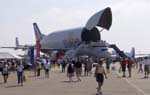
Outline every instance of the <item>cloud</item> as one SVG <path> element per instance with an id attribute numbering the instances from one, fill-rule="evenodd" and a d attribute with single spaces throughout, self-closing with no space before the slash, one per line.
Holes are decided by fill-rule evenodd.
<path id="1" fill-rule="evenodd" d="M 48 30 L 49 28 L 49 31 L 54 31 L 61 30 L 69 28 L 78 27 L 85 26 L 85 25 L 91 14 L 92 13 L 88 13 L 90 12 L 83 10 L 85 9 L 76 10 L 78 9 L 59 8 L 56 8 L 54 7 L 52 8 L 51 8 L 45 11 L 40 15 L 36 18 L 39 22 L 44 23 L 46 26 Z"/>
<path id="2" fill-rule="evenodd" d="M 113 19 L 113 23 L 111 28 L 109 32 L 102 32 L 102 38 L 107 41 L 118 45 L 123 49 L 128 49 L 130 45 L 131 47 L 135 45 L 139 50 L 141 49 L 145 50 L 149 48 L 150 46 L 146 44 L 142 44 L 143 42 L 148 43 L 150 34 L 149 31 L 149 26 L 150 8 L 149 3 L 150 5 L 150 0 L 109 0 L 105 1 L 97 0 L 89 0 L 77 1 L 79 0 L 74 1 L 62 0 L 64 1 L 51 0 L 47 2 L 45 0 L 45 2 L 38 0 L 33 0 L 29 2 L 29 1 L 24 0 L 25 3 L 22 3 L 22 1 L 19 1 L 18 5 L 15 5 L 18 0 L 14 0 L 16 1 L 13 1 L 13 5 L 9 3 L 10 7 L 11 8 L 7 8 L 7 6 L 3 4 L 5 8 L 1 8 L 2 12 L 0 20 L 1 20 L 1 24 L 0 22 L 1 27 L 0 29 L 3 33 L 1 37 L 2 42 L 0 44 L 4 46 L 14 45 L 14 37 L 19 36 L 21 44 L 22 43 L 26 43 L 24 44 L 33 43 L 34 41 L 34 34 L 32 24 L 33 22 L 37 22 L 41 31 L 45 34 L 49 34 L 51 32 L 65 29 L 70 28 L 85 26 L 86 23 L 90 16 L 91 16 L 98 11 L 102 9 L 106 6 L 110 6 L 112 9 Z M 6 8 L 7 9 L 6 11 L 2 10 Z M 7 4 L 8 0 L 4 3 Z M 9 37 L 9 42 L 7 38 L 7 37 Z M 61 2 L 65 1 L 65 3 Z M 40 3 L 43 2 L 42 4 Z M 22 6 L 24 7 L 19 7 Z"/>
<path id="3" fill-rule="evenodd" d="M 106 32 L 102 33 L 103 35 L 103 39 L 107 39 L 110 43 L 114 43 L 118 45 L 119 45 L 120 48 L 125 50 L 129 50 L 130 47 L 135 46 L 137 51 L 147 52 L 149 51 L 148 49 L 150 46 L 147 44 L 149 40 L 149 36 L 148 35 L 150 34 L 148 30 L 149 30 L 149 25 L 150 9 L 150 5 L 149 7 L 150 2 L 147 0 L 122 0 L 111 4 L 113 16 L 113 22 L 112 26 L 110 30 L 110 32 Z M 145 48 L 144 50 L 142 49 Z M 114 1 L 116 0 L 112 0 Z M 146 43 L 143 43 L 144 42 Z"/>
<path id="4" fill-rule="evenodd" d="M 118 14 L 123 16 L 124 17 L 129 17 L 130 19 L 131 15 L 132 15 L 136 16 L 134 14 L 142 15 L 146 13 L 146 14 L 150 14 L 150 12 L 147 12 L 150 7 L 149 4 L 150 2 L 147 0 L 143 1 L 145 0 L 131 0 L 133 1 L 129 0 L 131 1 L 125 0 L 123 1 L 113 5 L 112 7 L 114 12 L 114 14 Z"/>

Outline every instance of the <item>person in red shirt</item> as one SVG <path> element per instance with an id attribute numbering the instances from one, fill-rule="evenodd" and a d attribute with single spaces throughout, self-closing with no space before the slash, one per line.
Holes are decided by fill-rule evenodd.
<path id="1" fill-rule="evenodd" d="M 120 63 L 121 65 L 122 70 L 123 74 L 122 78 L 123 77 L 126 77 L 125 73 L 126 69 L 127 62 L 126 58 L 123 58 Z"/>

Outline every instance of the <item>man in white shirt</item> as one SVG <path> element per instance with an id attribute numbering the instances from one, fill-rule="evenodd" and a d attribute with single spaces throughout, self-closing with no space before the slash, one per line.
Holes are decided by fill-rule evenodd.
<path id="1" fill-rule="evenodd" d="M 148 78 L 149 77 L 150 69 L 150 61 L 146 56 L 143 61 L 144 67 L 145 77 L 143 78 Z"/>
<path id="2" fill-rule="evenodd" d="M 48 78 L 49 78 L 49 73 L 50 63 L 47 59 L 46 62 L 44 65 L 45 73 L 45 77 Z"/>

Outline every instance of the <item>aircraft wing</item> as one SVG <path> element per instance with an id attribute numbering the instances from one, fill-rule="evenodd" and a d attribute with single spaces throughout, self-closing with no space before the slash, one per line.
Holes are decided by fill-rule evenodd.
<path id="1" fill-rule="evenodd" d="M 50 48 L 43 48 L 45 49 L 41 49 L 41 53 L 42 52 L 49 55 L 50 54 L 54 51 L 60 51 L 65 52 L 71 49 L 66 48 L 62 49 L 58 49 Z"/>
<path id="2" fill-rule="evenodd" d="M 28 49 L 32 47 L 36 47 L 34 46 L 29 46 L 21 47 L 17 46 L 19 47 L 0 47 L 1 48 L 12 49 L 17 50 L 18 49 L 22 49 L 23 50 Z"/>
<path id="3" fill-rule="evenodd" d="M 15 49 L 17 47 L 0 47 L 0 48 L 4 48 Z"/>
<path id="4" fill-rule="evenodd" d="M 48 51 L 66 51 L 71 49 L 69 48 L 63 48 L 59 49 L 49 48 L 43 48 L 40 50 L 44 52 L 45 50 L 45 52 Z"/>
<path id="5" fill-rule="evenodd" d="M 0 47 L 1 48 L 12 49 L 16 49 L 14 50 L 21 49 L 25 49 L 25 48 L 13 47 Z"/>

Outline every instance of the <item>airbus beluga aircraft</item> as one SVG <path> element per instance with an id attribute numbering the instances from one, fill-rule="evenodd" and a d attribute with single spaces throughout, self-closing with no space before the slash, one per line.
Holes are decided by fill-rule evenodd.
<path id="1" fill-rule="evenodd" d="M 108 7 L 102 10 L 101 10 L 92 16 L 90 18 L 87 22 L 85 26 L 86 27 L 82 27 L 71 29 L 65 30 L 53 32 L 49 34 L 46 36 L 40 32 L 37 23 L 33 23 L 34 30 L 36 38 L 36 47 L 37 51 L 41 51 L 46 53 L 47 51 L 51 51 L 55 50 L 60 51 L 65 51 L 64 59 L 65 58 L 71 58 L 80 55 L 86 55 L 98 57 L 102 57 L 107 58 L 111 56 L 110 52 L 109 54 L 107 43 L 101 39 L 101 35 L 100 32 L 104 30 L 104 29 L 109 30 L 111 26 L 112 22 L 112 16 L 111 9 Z M 99 27 L 103 28 L 100 30 L 97 28 Z"/>

